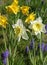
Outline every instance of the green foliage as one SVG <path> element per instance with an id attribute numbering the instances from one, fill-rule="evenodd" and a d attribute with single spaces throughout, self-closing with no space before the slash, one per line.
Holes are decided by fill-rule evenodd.
<path id="1" fill-rule="evenodd" d="M 27 32 L 29 36 L 30 39 L 28 41 L 25 41 L 25 40 L 21 39 L 21 41 L 19 43 L 17 43 L 17 39 L 15 35 L 15 34 L 11 25 L 17 22 L 16 22 L 18 18 L 20 18 L 23 19 L 23 21 L 25 21 L 24 15 L 21 12 L 19 13 L 15 16 L 15 14 L 9 13 L 6 10 L 5 6 L 6 6 L 12 3 L 12 0 L 7 0 L 6 2 L 0 5 L 0 13 L 7 16 L 8 17 L 8 21 L 9 23 L 6 30 L 5 29 L 0 27 L 0 65 L 4 65 L 2 64 L 2 60 L 1 60 L 1 53 L 2 53 L 2 51 L 4 51 L 5 50 L 5 42 L 6 42 L 7 47 L 9 50 L 10 51 L 9 61 L 10 65 L 35 65 L 34 63 L 36 63 L 36 65 L 47 65 L 47 52 L 46 53 L 43 53 L 44 55 L 43 55 L 43 60 L 41 60 L 39 52 L 37 50 L 38 54 L 37 55 L 34 55 L 35 53 L 34 50 L 30 50 L 30 54 L 29 53 L 27 54 L 25 53 L 25 48 L 26 48 L 26 46 L 30 46 L 30 42 L 31 42 L 32 37 L 31 36 L 30 33 Z M 30 13 L 32 12 L 35 12 L 36 13 L 36 17 L 41 16 L 43 20 L 43 22 L 44 24 L 47 24 L 47 0 L 44 1 L 43 4 L 41 0 L 30 0 L 30 2 L 27 1 L 27 0 L 19 0 L 19 4 L 21 7 L 22 5 L 27 5 L 31 7 L 30 10 L 29 9 Z M 35 48 L 35 51 L 36 51 L 36 49 L 38 49 L 37 45 L 38 45 L 39 39 L 37 39 L 37 37 L 33 36 L 33 38 L 35 39 L 35 46 L 36 46 Z M 42 35 L 43 38 L 42 38 L 42 40 L 44 43 L 47 43 L 47 35 L 44 35 L 44 34 Z M 13 60 L 13 54 L 16 54 L 14 55 L 14 60 Z M 23 22 L 24 24 L 27 27 L 27 25 Z M 14 61 L 14 64 L 11 63 Z M 4 30 L 4 34 L 3 34 L 3 30 Z M 4 38 L 5 38 L 5 42 L 4 42 Z M 5 35 L 5 36 L 2 36 Z M 16 47 L 16 50 L 15 47 Z M 25 16 L 25 17 L 27 17 Z M 15 53 L 14 52 L 15 51 Z M 30 59 L 30 58 L 32 58 Z M 43 62 L 43 61 L 45 61 Z M 3 30 L 2 29 L 3 29 Z M 13 32 L 13 33 L 12 32 Z M 17 45 L 18 44 L 18 45 Z"/>

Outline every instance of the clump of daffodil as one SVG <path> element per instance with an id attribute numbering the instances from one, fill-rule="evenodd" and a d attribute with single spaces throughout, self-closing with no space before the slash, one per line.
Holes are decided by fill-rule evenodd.
<path id="1" fill-rule="evenodd" d="M 35 19 L 36 13 L 35 15 L 33 11 L 32 13 L 29 14 L 25 21 L 25 22 L 29 24 L 32 20 L 32 23 Z"/>
<path id="2" fill-rule="evenodd" d="M 29 28 L 32 29 L 35 34 L 35 35 L 40 34 L 41 34 L 41 32 L 45 33 L 46 32 L 45 27 L 45 26 L 42 22 L 42 21 L 41 17 L 38 17 L 37 19 L 33 21 L 34 22 L 30 24 Z"/>
<path id="3" fill-rule="evenodd" d="M 6 24 L 8 24 L 7 21 L 7 17 L 2 15 L 0 15 L 0 26 L 4 27 L 5 28 L 6 28 Z"/>
<path id="4" fill-rule="evenodd" d="M 21 19 L 18 19 L 16 24 L 13 24 L 12 26 L 16 35 L 18 38 L 18 43 L 20 41 L 21 37 L 26 40 L 28 40 L 28 35 L 27 35 L 25 27 L 24 27 Z"/>
<path id="5" fill-rule="evenodd" d="M 17 2 L 13 2 L 11 5 L 7 6 L 6 7 L 7 11 L 11 12 L 15 14 L 17 14 L 20 10 L 19 4 L 18 6 L 16 3 Z"/>
<path id="6" fill-rule="evenodd" d="M 20 8 L 22 12 L 24 15 L 28 15 L 29 13 L 29 8 L 31 7 L 27 6 L 23 6 Z"/>

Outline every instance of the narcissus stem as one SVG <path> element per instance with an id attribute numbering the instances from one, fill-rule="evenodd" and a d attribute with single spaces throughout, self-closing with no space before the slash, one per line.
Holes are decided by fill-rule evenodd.
<path id="1" fill-rule="evenodd" d="M 7 50 L 6 40 L 5 36 L 6 38 L 5 34 L 4 29 L 2 29 L 3 35 L 4 40 L 5 50 Z M 9 65 L 9 61 L 7 57 L 7 61 L 6 59 L 7 63 L 7 65 Z"/>
<path id="2" fill-rule="evenodd" d="M 40 57 L 43 62 L 43 60 L 42 49 L 41 50 L 42 38 L 42 34 L 40 34 Z"/>

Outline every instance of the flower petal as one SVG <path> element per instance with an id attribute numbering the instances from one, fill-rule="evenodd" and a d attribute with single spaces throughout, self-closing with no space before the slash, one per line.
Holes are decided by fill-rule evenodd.
<path id="1" fill-rule="evenodd" d="M 26 40 L 30 39 L 29 38 L 25 30 L 23 34 L 22 33 L 22 38 Z"/>

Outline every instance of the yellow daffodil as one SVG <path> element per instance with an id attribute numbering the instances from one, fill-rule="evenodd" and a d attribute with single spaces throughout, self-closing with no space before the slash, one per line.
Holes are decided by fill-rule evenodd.
<path id="1" fill-rule="evenodd" d="M 42 22 L 42 20 L 40 16 L 39 18 L 37 18 L 34 22 L 30 24 L 29 28 L 32 29 L 35 34 L 36 35 L 41 33 L 42 32 L 46 32 L 45 27 L 45 26 Z"/>
<path id="2" fill-rule="evenodd" d="M 6 28 L 6 24 L 8 24 L 7 21 L 7 17 L 2 15 L 0 15 L 0 26 L 4 27 L 5 28 Z"/>
<path id="3" fill-rule="evenodd" d="M 23 6 L 22 5 L 21 10 L 24 15 L 28 15 L 29 13 L 29 8 L 31 7 L 27 6 Z"/>
<path id="4" fill-rule="evenodd" d="M 18 4 L 18 0 L 14 0 L 14 1 L 16 4 L 17 6 Z"/>
<path id="5" fill-rule="evenodd" d="M 27 23 L 33 22 L 35 19 L 36 14 L 35 14 L 32 12 L 33 13 L 29 14 L 25 21 Z"/>
<path id="6" fill-rule="evenodd" d="M 20 41 L 21 37 L 26 40 L 28 40 L 28 35 L 27 35 L 25 27 L 24 27 L 21 19 L 18 19 L 16 24 L 13 24 L 12 26 L 17 37 L 18 37 L 18 41 Z"/>
<path id="7" fill-rule="evenodd" d="M 17 3 L 13 2 L 11 5 L 7 6 L 6 7 L 7 11 L 12 12 L 15 14 L 17 14 L 19 11 L 19 6 L 15 4 Z"/>

